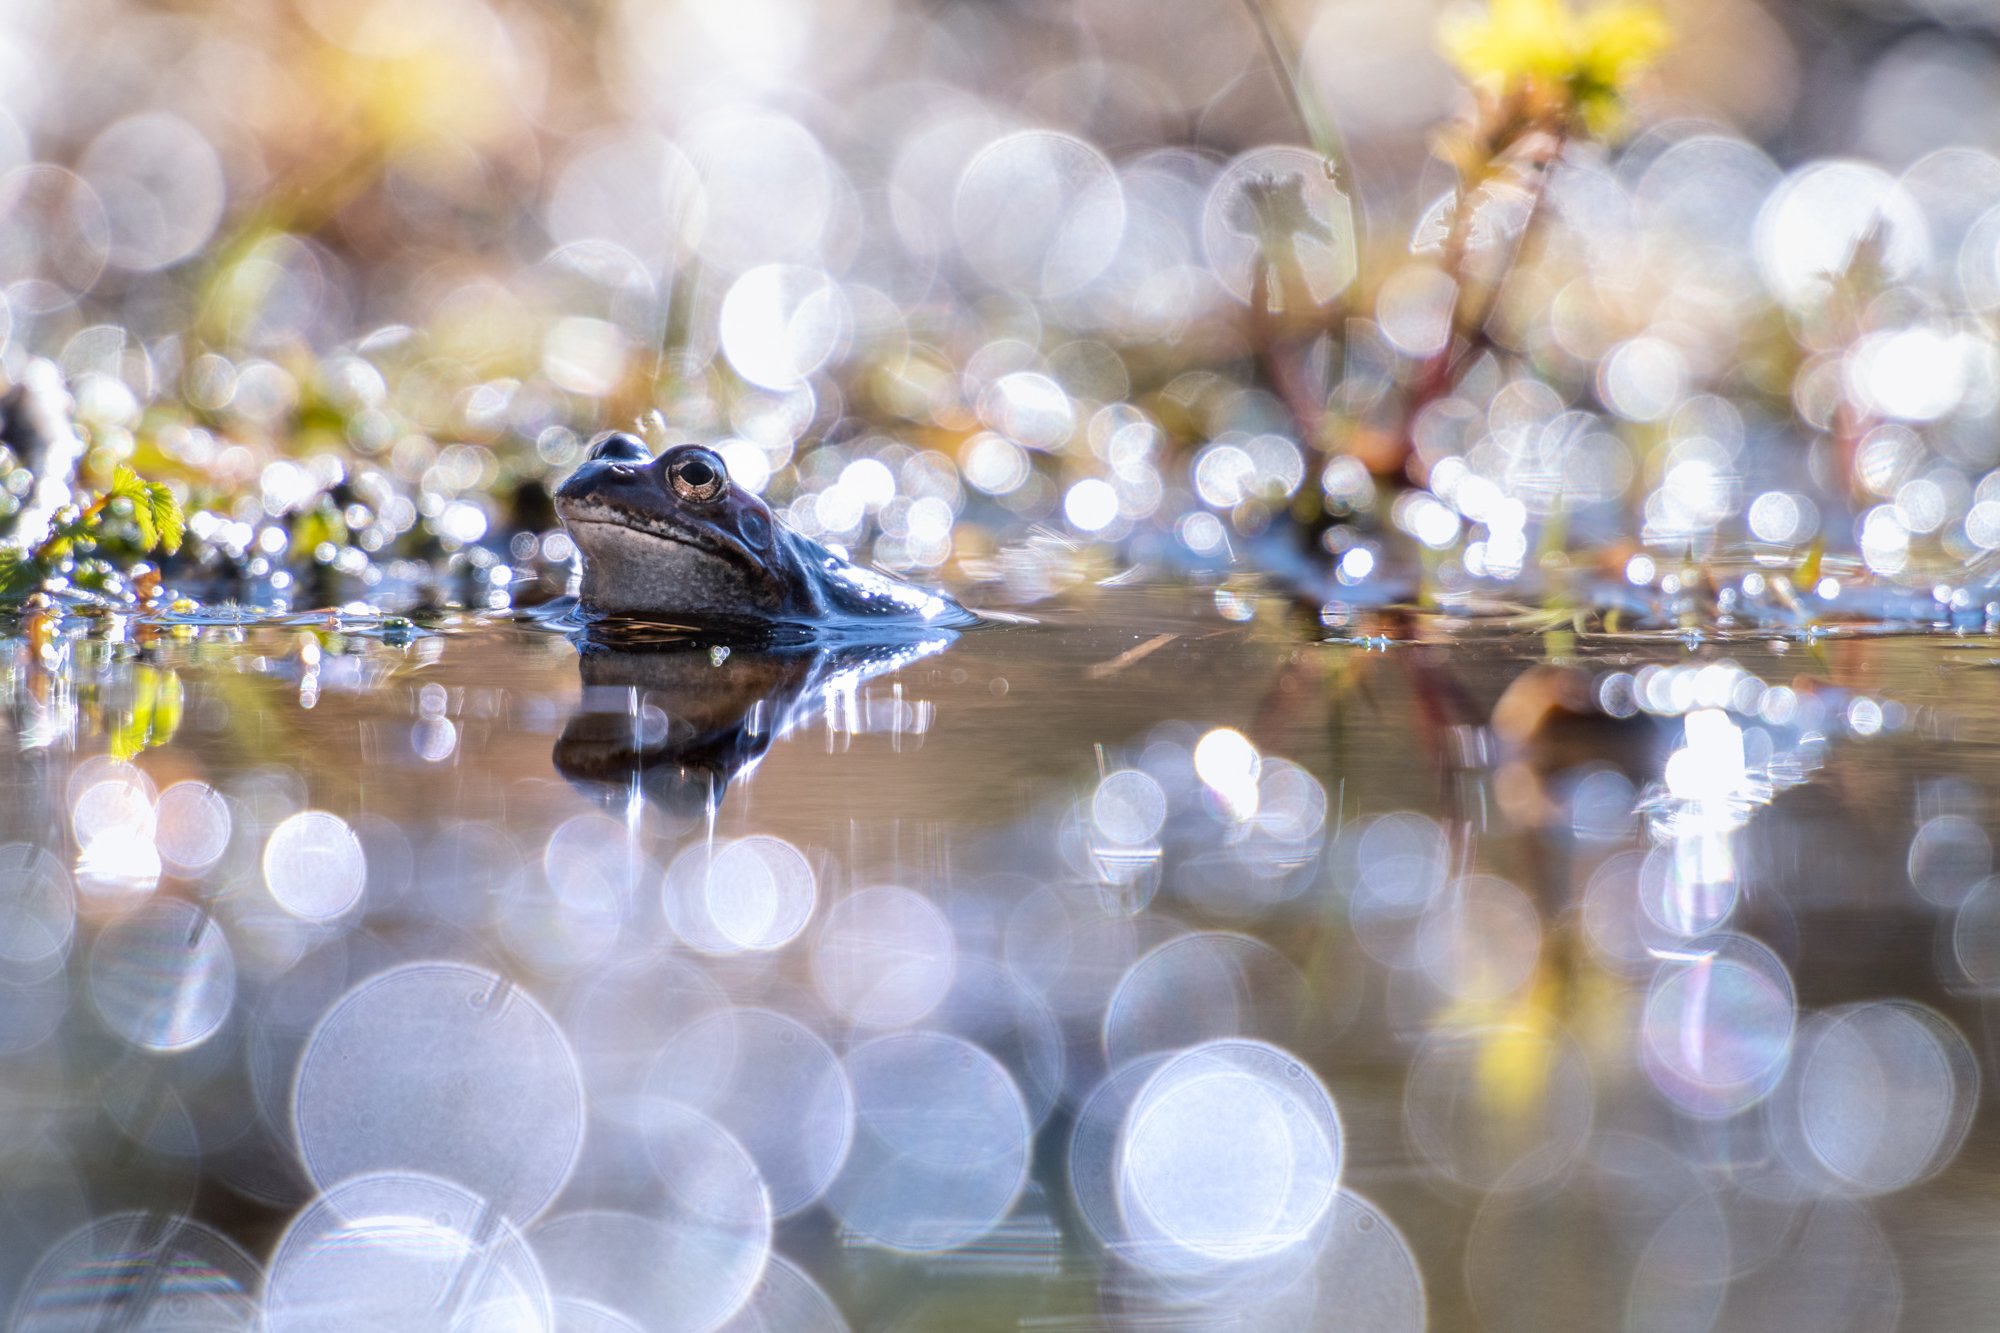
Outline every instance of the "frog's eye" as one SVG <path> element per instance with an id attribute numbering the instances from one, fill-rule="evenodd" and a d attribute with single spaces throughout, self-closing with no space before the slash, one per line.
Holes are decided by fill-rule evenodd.
<path id="1" fill-rule="evenodd" d="M 589 457 L 595 461 L 628 462 L 644 463 L 650 460 L 651 454 L 647 446 L 635 436 L 622 432 L 609 432 L 599 437 L 593 444 Z"/>
<path id="2" fill-rule="evenodd" d="M 668 466 L 668 477 L 676 494 L 684 500 L 697 503 L 707 503 L 719 499 L 727 489 L 728 477 L 725 466 L 719 456 L 709 450 L 695 448 L 688 450 Z"/>

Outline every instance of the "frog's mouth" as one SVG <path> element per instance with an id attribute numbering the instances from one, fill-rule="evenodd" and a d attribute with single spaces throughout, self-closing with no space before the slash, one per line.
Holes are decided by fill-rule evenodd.
<path id="1" fill-rule="evenodd" d="M 589 556 L 591 543 L 585 531 L 592 528 L 613 530 L 723 561 L 758 577 L 769 573 L 767 564 L 735 539 L 714 529 L 692 527 L 663 514 L 653 514 L 584 497 L 557 497 L 557 513 Z"/>

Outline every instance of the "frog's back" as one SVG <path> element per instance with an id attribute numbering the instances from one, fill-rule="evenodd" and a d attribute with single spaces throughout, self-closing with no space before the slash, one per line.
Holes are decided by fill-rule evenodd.
<path id="1" fill-rule="evenodd" d="M 824 606 L 820 618 L 824 627 L 865 632 L 873 628 L 960 629 L 980 624 L 979 618 L 947 594 L 909 583 L 884 573 L 858 566 L 818 543 L 790 533 L 799 564 L 814 585 Z"/>

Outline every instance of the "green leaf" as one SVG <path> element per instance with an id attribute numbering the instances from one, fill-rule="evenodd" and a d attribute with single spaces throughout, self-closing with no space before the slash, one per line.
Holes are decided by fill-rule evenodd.
<path id="1" fill-rule="evenodd" d="M 170 554 L 179 551 L 185 532 L 185 516 L 179 501 L 169 486 L 160 482 L 147 483 L 147 501 L 137 508 L 148 511 L 156 547 Z"/>
<path id="2" fill-rule="evenodd" d="M 129 466 L 120 464 L 115 470 L 108 494 L 108 498 L 128 500 L 143 549 L 147 552 L 163 550 L 171 554 L 179 549 L 184 536 L 185 518 L 179 502 L 166 483 L 148 482 Z"/>
<path id="3" fill-rule="evenodd" d="M 150 552 L 157 544 L 157 534 L 152 524 L 150 506 L 146 503 L 147 493 L 146 483 L 132 468 L 121 464 L 116 468 L 109 488 L 106 492 L 104 510 L 115 514 L 129 510 L 131 519 L 138 532 L 140 549 Z"/>
<path id="4" fill-rule="evenodd" d="M 124 497 L 137 501 L 144 497 L 147 485 L 143 478 L 129 465 L 121 464 L 116 467 L 108 493 L 112 497 Z"/>
<path id="5" fill-rule="evenodd" d="M 42 570 L 30 554 L 16 547 L 0 545 L 0 598 L 11 600 L 28 595 L 42 580 Z"/>

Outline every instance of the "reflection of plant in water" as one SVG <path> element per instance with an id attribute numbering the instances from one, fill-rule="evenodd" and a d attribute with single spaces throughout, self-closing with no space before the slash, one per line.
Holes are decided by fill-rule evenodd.
<path id="1" fill-rule="evenodd" d="M 145 749 L 165 744 L 174 737 L 182 718 L 185 693 L 178 672 L 141 665 L 134 666 L 132 681 L 134 696 L 130 711 L 123 716 L 111 735 L 111 752 L 117 759 L 129 759 Z"/>

